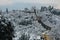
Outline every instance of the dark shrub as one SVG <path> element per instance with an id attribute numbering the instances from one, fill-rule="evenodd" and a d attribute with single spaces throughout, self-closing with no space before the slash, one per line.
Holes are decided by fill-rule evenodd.
<path id="1" fill-rule="evenodd" d="M 24 20 L 20 22 L 19 25 L 24 25 L 26 26 L 33 23 L 32 22 L 31 20 L 28 21 Z"/>
<path id="2" fill-rule="evenodd" d="M 12 40 L 12 37 L 14 37 L 13 32 L 14 32 L 13 27 L 13 26 L 10 21 L 4 20 L 6 19 L 2 18 L 0 20 L 0 40 Z M 7 23 L 5 22 L 7 21 Z"/>
<path id="3" fill-rule="evenodd" d="M 19 39 L 20 40 L 29 40 L 30 36 L 23 34 L 22 35 Z"/>

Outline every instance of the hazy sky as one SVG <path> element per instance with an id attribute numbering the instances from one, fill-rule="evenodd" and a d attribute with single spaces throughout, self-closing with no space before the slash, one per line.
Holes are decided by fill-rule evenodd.
<path id="1" fill-rule="evenodd" d="M 56 8 L 60 8 L 60 0 L 0 0 L 0 6 L 13 5 L 11 4 L 22 3 L 33 3 L 31 4 L 35 3 L 44 4 L 55 5 Z"/>

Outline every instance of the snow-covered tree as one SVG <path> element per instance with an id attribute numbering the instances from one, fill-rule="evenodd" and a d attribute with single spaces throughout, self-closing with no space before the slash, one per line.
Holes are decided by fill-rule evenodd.
<path id="1" fill-rule="evenodd" d="M 8 8 L 6 8 L 6 13 L 8 13 Z"/>
<path id="2" fill-rule="evenodd" d="M 48 10 L 51 11 L 53 8 L 53 6 L 48 6 Z"/>

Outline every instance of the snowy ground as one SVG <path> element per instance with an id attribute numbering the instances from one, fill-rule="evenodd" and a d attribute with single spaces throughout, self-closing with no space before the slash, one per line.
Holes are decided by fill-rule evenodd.
<path id="1" fill-rule="evenodd" d="M 42 24 L 39 24 L 36 20 L 35 21 L 36 17 L 34 13 L 26 13 L 18 11 L 15 12 L 15 13 L 11 11 L 11 12 L 8 13 L 8 14 L 4 12 L 4 13 L 1 14 L 8 19 L 10 20 L 8 21 L 10 21 L 14 24 L 15 28 L 14 27 L 15 35 L 16 37 L 12 39 L 15 40 L 19 40 L 19 39 L 21 35 L 21 34 L 25 33 L 26 34 L 30 34 L 30 38 L 31 36 L 30 40 L 31 38 L 42 34 L 43 31 L 44 33 L 45 29 L 40 25 Z M 56 15 L 52 14 L 48 11 L 49 12 L 41 12 L 37 13 L 38 16 L 42 16 L 43 19 L 42 20 L 45 24 L 53 28 L 52 29 L 50 32 L 51 34 L 52 31 L 57 32 L 57 34 L 60 34 L 59 31 L 60 33 L 60 17 Z M 56 30 L 57 31 L 55 31 L 55 30 Z"/>

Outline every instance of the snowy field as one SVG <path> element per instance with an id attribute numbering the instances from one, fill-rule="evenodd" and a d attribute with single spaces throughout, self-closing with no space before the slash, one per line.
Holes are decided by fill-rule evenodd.
<path id="1" fill-rule="evenodd" d="M 41 35 L 44 31 L 46 31 L 42 26 L 39 22 L 38 24 L 38 21 L 34 19 L 36 19 L 36 17 L 34 13 L 25 13 L 20 11 L 16 11 L 16 12 L 11 11 L 8 13 L 5 12 L 1 14 L 14 24 L 15 28 L 14 27 L 15 34 L 14 32 L 15 38 L 12 39 L 15 40 L 19 40 L 19 39 L 23 33 L 28 34 L 26 35 L 30 35 L 30 39 L 32 39 L 36 38 Z M 60 34 L 59 31 L 60 33 L 60 17 L 56 15 L 52 14 L 48 11 L 49 12 L 43 11 L 45 12 L 38 12 L 37 14 L 38 16 L 42 16 L 42 22 L 43 22 L 47 25 L 53 28 L 52 29 L 50 32 L 49 30 L 50 34 L 55 34 L 56 35 Z M 58 37 L 60 37 L 59 35 Z"/>

